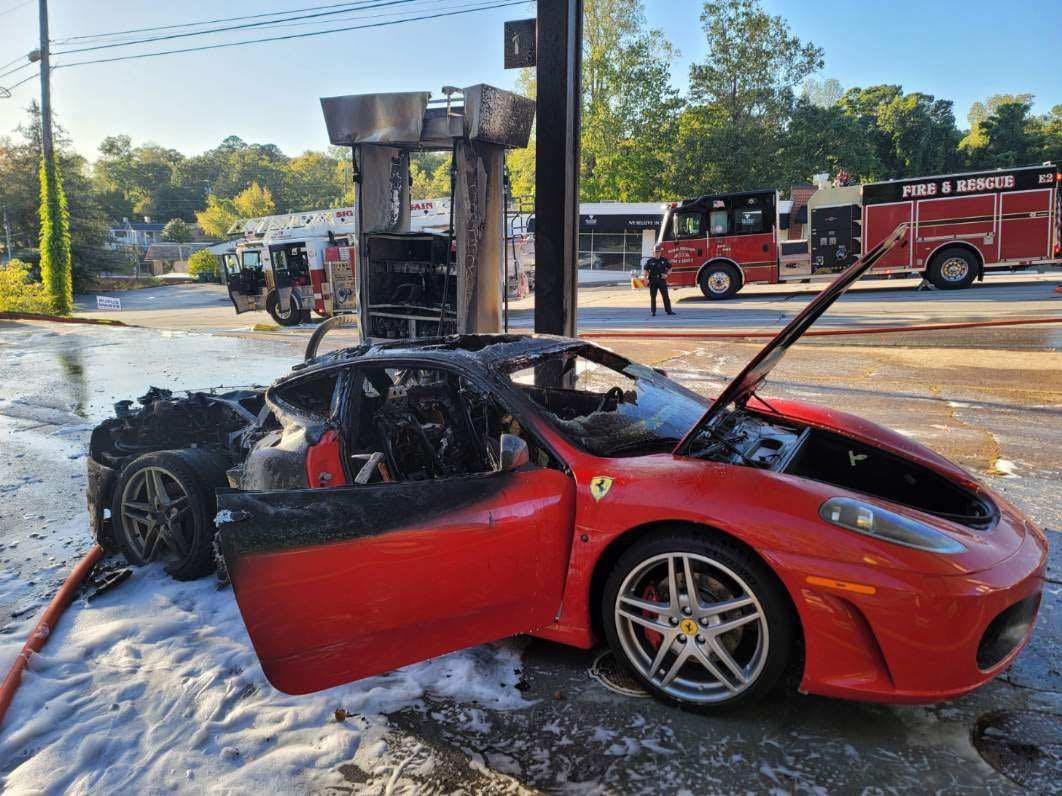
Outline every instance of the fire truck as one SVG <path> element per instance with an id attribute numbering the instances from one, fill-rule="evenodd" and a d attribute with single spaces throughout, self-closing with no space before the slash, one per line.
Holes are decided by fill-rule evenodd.
<path id="1" fill-rule="evenodd" d="M 324 317 L 357 310 L 354 301 L 354 277 L 349 250 L 354 245 L 356 216 L 353 206 L 251 219 L 236 224 L 242 235 L 233 252 L 223 256 L 230 297 L 237 313 L 265 309 L 279 325 L 289 326 L 308 320 L 311 310 Z M 412 231 L 441 233 L 449 227 L 450 199 L 429 199 L 410 202 L 410 227 Z"/>
<path id="2" fill-rule="evenodd" d="M 708 195 L 667 206 L 657 240 L 673 267 L 669 281 L 673 286 L 698 286 L 708 299 L 729 299 L 748 282 L 771 283 L 829 278 L 879 243 L 900 224 L 907 225 L 902 241 L 870 271 L 872 275 L 920 274 L 939 289 L 963 289 L 992 269 L 1012 269 L 1059 262 L 1062 256 L 1059 203 L 1062 178 L 1058 165 L 1049 164 L 982 172 L 914 178 L 818 190 L 807 203 L 811 234 L 806 240 L 783 240 L 780 235 L 789 225 L 781 213 L 778 191 L 768 190 Z"/>

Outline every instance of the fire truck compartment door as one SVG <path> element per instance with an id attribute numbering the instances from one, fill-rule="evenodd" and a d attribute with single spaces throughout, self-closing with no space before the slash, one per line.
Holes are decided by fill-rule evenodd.
<path id="1" fill-rule="evenodd" d="M 572 479 L 557 469 L 527 465 L 515 470 L 429 480 L 344 486 L 328 489 L 257 492 L 223 492 L 218 495 L 220 514 L 231 519 L 220 526 L 219 542 L 241 614 L 268 680 L 289 695 L 318 691 L 459 649 L 549 625 L 559 610 L 573 532 L 575 489 Z"/>

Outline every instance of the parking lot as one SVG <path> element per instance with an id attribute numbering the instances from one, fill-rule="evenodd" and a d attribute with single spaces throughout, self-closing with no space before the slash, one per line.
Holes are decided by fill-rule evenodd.
<path id="1" fill-rule="evenodd" d="M 273 765 L 289 788 L 335 792 L 504 792 L 547 791 L 732 793 L 736 790 L 803 792 L 1006 792 L 1052 788 L 1043 771 L 1058 771 L 1057 741 L 1049 736 L 1062 710 L 1062 573 L 1057 532 L 1052 530 L 1052 563 L 1038 627 L 1030 646 L 1005 675 L 974 694 L 941 705 L 910 707 L 867 705 L 785 693 L 733 716 L 708 718 L 609 690 L 589 674 L 598 655 L 525 638 L 507 640 L 301 700 L 280 695 L 264 683 L 228 593 L 196 585 L 167 585 L 151 567 L 100 600 L 73 608 L 33 672 L 42 682 L 58 671 L 88 683 L 86 697 L 55 698 L 62 715 L 48 718 L 45 690 L 25 687 L 12 710 L 30 729 L 0 737 L 0 759 L 12 785 L 32 787 L 60 750 L 78 750 L 85 727 L 119 726 L 102 720 L 131 708 L 169 723 L 165 743 L 223 784 L 239 783 L 241 773 Z M 0 360 L 8 377 L 0 387 L 0 432 L 10 443 L 0 465 L 0 554 L 8 573 L 0 591 L 0 605 L 9 619 L 3 650 L 26 635 L 26 622 L 89 543 L 84 520 L 84 451 L 90 426 L 107 415 L 114 400 L 140 395 L 148 386 L 195 387 L 269 382 L 299 359 L 308 330 L 255 331 L 226 304 L 220 288 L 195 285 L 124 294 L 121 318 L 155 328 L 117 328 L 25 322 L 0 322 Z M 765 394 L 840 406 L 926 443 L 992 485 L 1047 528 L 1062 528 L 1058 490 L 1062 436 L 1062 332 L 1057 325 L 807 339 L 797 346 L 772 376 Z M 992 283 L 958 295 L 865 289 L 847 298 L 823 319 L 825 325 L 865 326 L 1058 314 L 1053 282 L 1039 277 Z M 601 343 L 666 371 L 696 391 L 713 395 L 756 353 L 762 341 L 604 338 Z M 676 322 L 692 328 L 774 329 L 808 299 L 804 294 L 765 292 L 718 305 L 681 293 Z M 159 755 L 131 738 L 106 748 L 94 786 L 124 783 L 138 766 L 150 767 L 160 783 L 179 783 L 185 772 L 165 773 Z M 602 287 L 580 293 L 584 327 L 619 331 L 637 323 L 637 295 Z M 198 656 L 207 662 L 183 674 L 195 697 L 160 689 L 131 668 L 123 689 L 96 674 L 136 660 L 185 671 Z M 143 610 L 153 599 L 184 606 L 165 637 L 118 618 Z M 242 721 L 262 730 L 251 748 L 236 749 L 220 740 Z M 1049 731 L 1015 736 L 1009 727 L 1050 715 Z M 85 639 L 92 616 L 114 628 L 103 643 Z M 976 749 L 987 740 L 987 752 L 1009 775 L 1000 774 Z M 516 326 L 526 321 L 525 309 L 514 307 Z M 337 723 L 337 707 L 352 715 Z M 32 751 L 34 765 L 17 766 Z"/>

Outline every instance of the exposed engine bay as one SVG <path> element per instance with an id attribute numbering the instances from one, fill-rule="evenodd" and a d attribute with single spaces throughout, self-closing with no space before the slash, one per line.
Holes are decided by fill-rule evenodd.
<path id="1" fill-rule="evenodd" d="M 735 409 L 721 416 L 714 426 L 705 427 L 690 449 L 691 454 L 701 458 L 772 470 L 835 485 L 911 507 L 975 528 L 986 528 L 994 519 L 994 509 L 989 503 L 928 469 L 889 452 L 837 433 L 773 418 L 745 409 Z"/>

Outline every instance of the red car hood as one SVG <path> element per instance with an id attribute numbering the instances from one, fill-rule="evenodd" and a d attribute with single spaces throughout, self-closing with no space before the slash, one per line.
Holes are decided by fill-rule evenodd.
<path id="1" fill-rule="evenodd" d="M 703 428 L 711 424 L 730 406 L 743 407 L 749 399 L 789 349 L 840 296 L 903 238 L 907 224 L 900 224 L 891 234 L 863 257 L 841 273 L 839 277 L 825 288 L 764 347 L 720 394 L 697 423 L 692 427 L 675 449 L 676 454 L 683 453 L 691 441 Z"/>

